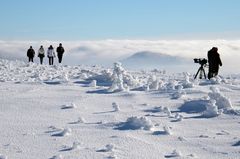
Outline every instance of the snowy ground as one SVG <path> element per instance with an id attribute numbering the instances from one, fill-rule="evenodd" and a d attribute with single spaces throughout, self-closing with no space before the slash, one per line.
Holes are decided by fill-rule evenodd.
<path id="1" fill-rule="evenodd" d="M 97 66 L 93 67 L 81 66 L 54 66 L 30 64 L 19 61 L 0 60 L 0 143 L 0 159 L 75 159 L 79 158 L 90 159 L 127 159 L 159 159 L 163 158 L 236 159 L 240 157 L 240 96 L 240 76 L 236 75 L 219 77 L 210 81 L 206 80 L 192 80 L 193 75 L 187 73 L 171 74 L 160 70 L 132 72 L 124 69 L 118 62 L 113 69 L 105 69 Z"/>

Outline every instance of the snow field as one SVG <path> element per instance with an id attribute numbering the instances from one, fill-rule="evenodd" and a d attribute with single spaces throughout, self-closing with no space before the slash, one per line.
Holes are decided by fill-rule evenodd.
<path id="1" fill-rule="evenodd" d="M 175 75 L 169 75 L 160 71 L 132 72 L 126 71 L 120 63 L 116 63 L 111 71 L 98 67 L 76 66 L 43 66 L 12 61 L 0 60 L 1 88 L 0 123 L 2 131 L 0 137 L 0 154 L 6 158 L 88 158 L 147 158 L 151 159 L 160 158 L 236 158 L 240 155 L 239 148 L 239 96 L 236 94 L 240 92 L 240 77 L 219 77 L 219 82 L 193 80 L 191 75 L 186 73 Z"/>

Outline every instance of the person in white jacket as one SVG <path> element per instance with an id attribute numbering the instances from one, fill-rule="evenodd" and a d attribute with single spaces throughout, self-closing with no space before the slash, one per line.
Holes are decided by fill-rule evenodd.
<path id="1" fill-rule="evenodd" d="M 43 47 L 44 46 L 40 46 L 39 50 L 38 51 L 38 56 L 40 59 L 40 64 L 44 63 L 43 62 L 43 58 L 45 57 L 45 51 Z"/>
<path id="2" fill-rule="evenodd" d="M 54 61 L 55 56 L 56 58 L 55 54 L 54 49 L 52 45 L 50 45 L 49 49 L 48 47 L 47 55 L 49 59 L 49 65 L 53 65 Z"/>

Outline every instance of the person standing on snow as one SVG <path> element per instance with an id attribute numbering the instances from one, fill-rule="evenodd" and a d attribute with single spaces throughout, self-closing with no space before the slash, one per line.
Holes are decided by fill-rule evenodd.
<path id="1" fill-rule="evenodd" d="M 45 57 L 45 51 L 43 47 L 44 46 L 40 46 L 39 50 L 38 51 L 38 56 L 40 59 L 40 64 L 44 63 L 43 62 L 43 58 Z"/>
<path id="2" fill-rule="evenodd" d="M 58 48 L 57 46 L 57 50 L 56 50 L 59 62 L 60 64 L 62 61 L 62 59 L 64 51 L 65 51 L 64 48 L 63 48 L 61 43 L 60 43 Z"/>
<path id="3" fill-rule="evenodd" d="M 208 79 L 209 79 L 218 75 L 219 67 L 220 66 L 222 66 L 222 62 L 220 58 L 220 56 L 218 52 L 218 48 L 217 47 L 213 47 L 212 49 L 208 51 L 208 58 L 209 68 Z"/>
<path id="4" fill-rule="evenodd" d="M 52 45 L 50 45 L 49 49 L 48 47 L 47 55 L 49 59 L 49 65 L 53 65 L 54 60 L 55 56 L 55 54 L 54 49 Z"/>
<path id="5" fill-rule="evenodd" d="M 33 59 L 35 55 L 35 52 L 33 48 L 32 47 L 31 45 L 27 52 L 27 55 L 29 59 L 29 62 L 33 62 Z"/>

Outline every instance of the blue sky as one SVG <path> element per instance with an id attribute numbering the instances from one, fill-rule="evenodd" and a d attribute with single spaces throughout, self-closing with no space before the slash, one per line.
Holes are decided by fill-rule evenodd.
<path id="1" fill-rule="evenodd" d="M 194 39 L 203 38 L 237 38 L 240 34 L 240 1 L 238 0 L 0 0 L 0 17 L 1 21 L 0 30 L 0 40 L 90 40 L 113 39 L 145 39 L 184 38 L 189 37 Z"/>

